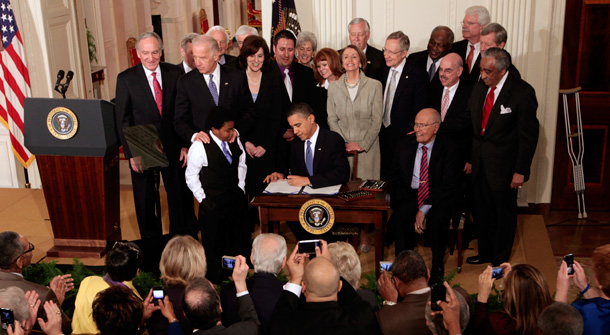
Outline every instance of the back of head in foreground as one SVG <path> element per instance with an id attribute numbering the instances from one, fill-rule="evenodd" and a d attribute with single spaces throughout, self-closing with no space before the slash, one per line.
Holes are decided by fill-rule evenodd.
<path id="1" fill-rule="evenodd" d="M 404 250 L 394 260 L 392 266 L 392 275 L 400 280 L 405 285 L 412 288 L 408 291 L 416 290 L 422 287 L 427 287 L 428 275 L 428 271 L 426 267 L 425 262 L 421 255 L 415 251 L 411 250 Z"/>
<path id="2" fill-rule="evenodd" d="M 342 284 L 340 277 L 339 272 L 332 262 L 328 259 L 323 257 L 316 257 L 306 265 L 303 277 L 303 284 L 302 288 L 303 292 L 306 297 L 307 302 L 318 302 L 337 301 L 337 293 L 341 290 Z"/>
<path id="3" fill-rule="evenodd" d="M 93 302 L 93 306 L 92 317 L 96 324 L 102 335 L 124 335 L 139 334 L 139 325 L 143 315 L 143 302 L 129 289 L 119 285 L 114 285 L 97 294 Z"/>
<path id="4" fill-rule="evenodd" d="M 159 266 L 161 274 L 161 278 L 166 286 L 185 286 L 192 281 L 198 278 L 205 278 L 207 267 L 207 263 L 204 249 L 202 244 L 189 235 L 179 235 L 171 239 L 167 244 L 162 253 Z"/>
<path id="5" fill-rule="evenodd" d="M 581 315 L 577 309 L 568 304 L 560 302 L 554 302 L 544 310 L 540 315 L 537 323 L 542 335 L 581 335 L 583 332 L 583 320 Z"/>
<path id="6" fill-rule="evenodd" d="M 254 239 L 252 247 L 251 260 L 256 273 L 270 273 L 277 275 L 284 266 L 286 261 L 286 256 L 287 248 L 285 238 L 276 234 L 267 233 L 265 234 L 260 234 Z"/>
<path id="7" fill-rule="evenodd" d="M 105 260 L 107 274 L 112 281 L 119 282 L 130 281 L 134 279 L 142 265 L 143 259 L 142 251 L 140 249 L 135 243 L 129 242 L 116 242 L 112 249 L 108 253 Z"/>
<path id="8" fill-rule="evenodd" d="M 14 320 L 19 322 L 21 326 L 27 328 L 31 328 L 32 325 L 28 325 L 27 321 L 29 317 L 29 311 L 28 304 L 26 300 L 24 292 L 20 288 L 16 287 L 9 287 L 4 289 L 0 289 L 0 308 L 10 309 L 13 313 Z M 7 330 L 0 328 L 0 335 L 4 335 L 7 334 Z"/>
<path id="9" fill-rule="evenodd" d="M 213 327 L 220 323 L 221 310 L 220 303 L 220 298 L 217 292 L 208 280 L 204 279 L 196 279 L 187 285 L 182 298 L 182 307 L 185 315 L 195 329 L 205 330 Z"/>
<path id="10" fill-rule="evenodd" d="M 548 285 L 544 277 L 540 271 L 534 267 L 528 264 L 518 264 L 513 267 L 504 280 L 505 285 L 503 293 L 504 303 L 504 310 L 510 317 L 516 321 L 516 332 L 524 334 L 537 334 L 538 329 L 537 324 L 538 317 L 543 310 L 553 302 L 550 293 Z"/>

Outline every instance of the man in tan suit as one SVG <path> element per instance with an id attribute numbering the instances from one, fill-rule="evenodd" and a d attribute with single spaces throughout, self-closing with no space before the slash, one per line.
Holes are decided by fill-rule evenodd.
<path id="1" fill-rule="evenodd" d="M 431 291 L 427 283 L 429 274 L 424 261 L 420 254 L 412 250 L 405 250 L 396 257 L 391 268 L 393 278 L 384 270 L 378 281 L 380 294 L 384 300 L 382 309 L 377 312 L 377 318 L 383 334 L 401 334 L 408 330 L 410 334 L 432 334 L 426 325 L 425 312 L 426 306 L 430 298 Z"/>
<path id="2" fill-rule="evenodd" d="M 47 319 L 44 309 L 44 302 L 49 300 L 60 306 L 63 302 L 66 292 L 70 290 L 74 287 L 71 276 L 72 275 L 56 276 L 47 287 L 25 280 L 22 274 L 22 270 L 30 264 L 34 247 L 25 237 L 11 231 L 7 231 L 0 233 L 0 289 L 11 287 L 20 287 L 24 292 L 31 291 L 35 291 L 39 296 L 41 302 L 37 313 L 39 318 Z M 62 310 L 62 330 L 64 334 L 71 334 L 71 320 Z"/>

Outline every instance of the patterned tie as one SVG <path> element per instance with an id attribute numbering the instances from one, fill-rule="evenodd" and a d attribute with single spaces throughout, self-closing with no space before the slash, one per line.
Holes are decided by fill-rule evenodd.
<path id="1" fill-rule="evenodd" d="M 385 108 L 383 119 L 383 126 L 388 127 L 391 123 L 391 110 L 393 102 L 395 92 L 396 88 L 396 78 L 395 73 L 396 75 L 397 70 L 391 67 L 390 76 L 390 81 L 386 97 Z"/>
<path id="2" fill-rule="evenodd" d="M 159 114 L 162 114 L 162 90 L 160 85 L 156 77 L 156 72 L 152 72 L 154 93 L 156 104 L 158 108 Z"/>
<path id="3" fill-rule="evenodd" d="M 211 94 L 213 99 L 216 106 L 218 106 L 219 97 L 218 90 L 213 80 L 213 74 L 210 74 L 209 77 L 209 90 Z"/>
<path id="4" fill-rule="evenodd" d="M 469 74 L 471 71 L 472 63 L 474 52 L 474 46 L 472 45 L 470 45 L 470 52 L 467 57 L 466 60 L 466 61 L 468 68 Z"/>
<path id="5" fill-rule="evenodd" d="M 232 158 L 231 154 L 228 149 L 224 140 L 222 143 L 221 141 L 221 145 L 223 153 L 227 159 L 230 165 L 231 163 L 232 165 Z"/>
<path id="6" fill-rule="evenodd" d="M 451 91 L 447 88 L 445 88 L 445 92 L 442 99 L 441 108 L 441 120 L 444 121 L 444 119 L 446 116 L 449 105 L 449 91 Z"/>
<path id="7" fill-rule="evenodd" d="M 428 170 L 427 147 L 422 145 L 422 154 L 420 166 L 420 185 L 418 189 L 418 208 L 421 208 L 425 201 L 428 197 L 429 193 L 429 185 Z"/>
<path id="8" fill-rule="evenodd" d="M 432 62 L 430 66 L 428 71 L 429 79 L 430 83 L 432 81 L 436 72 L 436 65 L 435 65 L 438 60 L 438 59 L 436 60 L 432 60 Z"/>
<path id="9" fill-rule="evenodd" d="M 284 83 L 291 102 L 292 102 L 293 90 L 292 84 L 289 73 L 289 69 L 285 69 L 284 72 Z"/>
<path id="10" fill-rule="evenodd" d="M 313 174 L 313 157 L 311 149 L 311 144 L 310 140 L 307 140 L 306 143 L 307 146 L 306 151 L 306 166 L 309 176 L 312 176 Z"/>
<path id="11" fill-rule="evenodd" d="M 495 87 L 491 87 L 491 89 L 488 95 L 487 96 L 484 106 L 482 117 L 481 132 L 481 136 L 483 136 L 485 132 L 492 107 L 493 109 L 495 95 L 494 94 L 496 87 L 494 86 Z"/>

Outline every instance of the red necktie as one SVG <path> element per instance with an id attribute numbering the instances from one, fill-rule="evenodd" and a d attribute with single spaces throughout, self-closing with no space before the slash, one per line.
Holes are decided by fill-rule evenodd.
<path id="1" fill-rule="evenodd" d="M 469 74 L 471 71 L 471 69 L 474 52 L 474 46 L 472 45 L 470 45 L 470 52 L 467 57 L 466 60 L 466 61 L 468 68 Z"/>
<path id="2" fill-rule="evenodd" d="M 155 99 L 159 112 L 159 114 L 162 114 L 162 90 L 160 85 L 156 77 L 156 71 L 152 73 L 153 80 L 153 84 Z"/>
<path id="3" fill-rule="evenodd" d="M 429 183 L 428 170 L 427 147 L 422 145 L 422 154 L 420 166 L 420 185 L 418 189 L 418 208 L 421 208 L 425 201 L 428 197 L 429 193 Z"/>
<path id="4" fill-rule="evenodd" d="M 485 132 L 492 107 L 493 109 L 495 95 L 494 94 L 496 87 L 494 86 L 495 87 L 491 87 L 490 91 L 487 96 L 484 106 L 482 117 L 481 132 L 481 136 L 483 136 Z"/>

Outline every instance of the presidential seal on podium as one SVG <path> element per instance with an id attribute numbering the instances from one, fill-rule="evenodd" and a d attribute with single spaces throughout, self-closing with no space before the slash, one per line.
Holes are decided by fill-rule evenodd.
<path id="1" fill-rule="evenodd" d="M 66 140 L 72 138 L 76 133 L 78 129 L 78 120 L 75 114 L 70 109 L 63 107 L 56 107 L 51 110 L 47 117 L 47 126 L 50 133 L 55 137 L 62 140 Z"/>
<path id="2" fill-rule="evenodd" d="M 308 232 L 312 234 L 319 235 L 323 234 L 329 231 L 334 226 L 335 215 L 333 209 L 326 201 L 318 199 L 313 199 L 304 203 L 299 210 L 299 220 L 302 227 Z"/>

